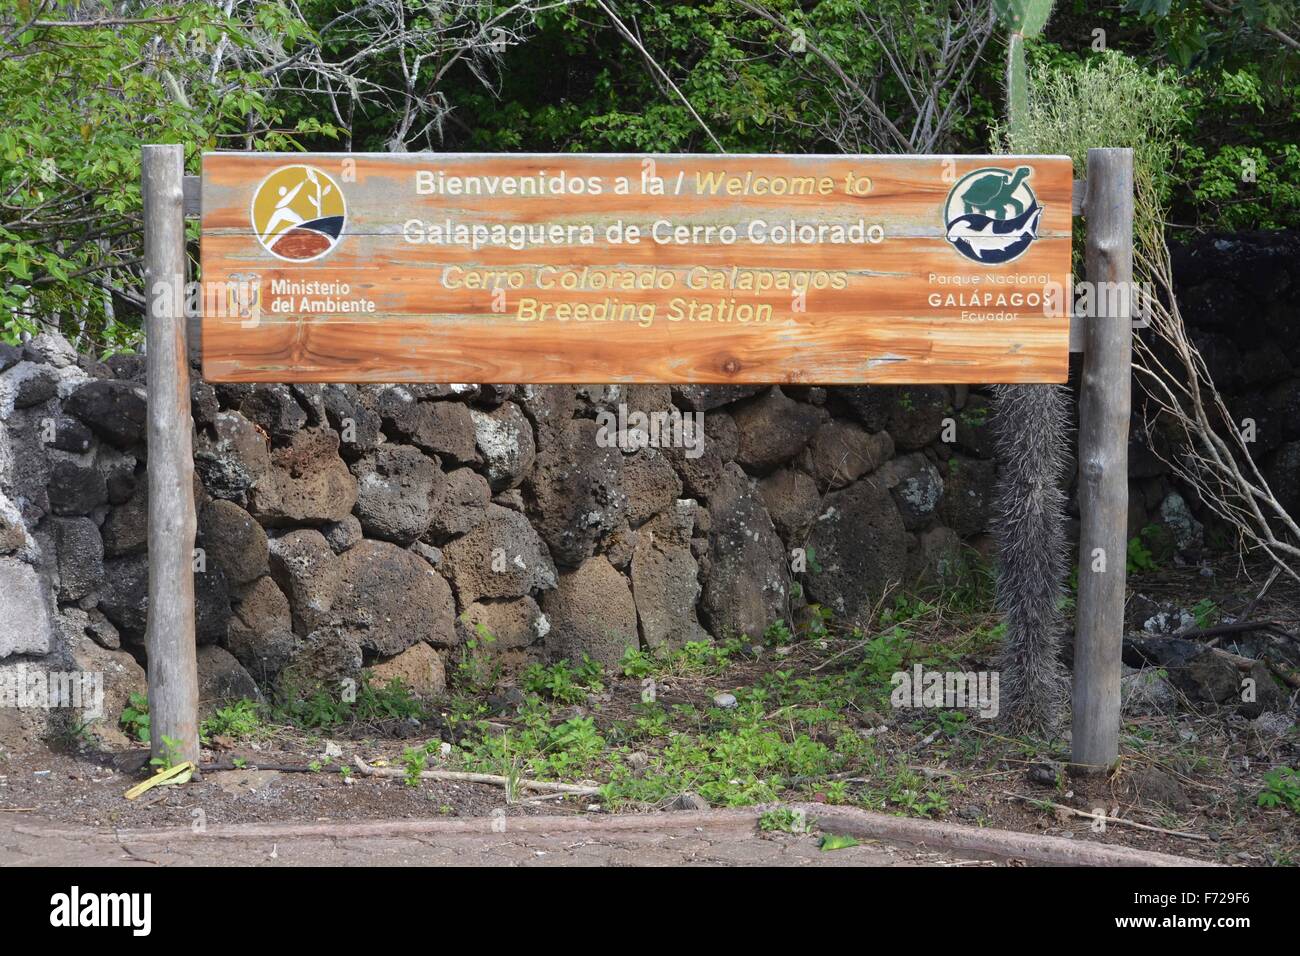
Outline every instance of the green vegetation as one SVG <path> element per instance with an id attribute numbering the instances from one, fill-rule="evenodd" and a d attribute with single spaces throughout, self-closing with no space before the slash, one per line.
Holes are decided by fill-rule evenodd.
<path id="1" fill-rule="evenodd" d="M 1268 772 L 1264 778 L 1264 787 L 1258 797 L 1258 805 L 1265 808 L 1284 807 L 1296 814 L 1300 814 L 1300 773 L 1289 767 L 1279 767 Z"/>
<path id="2" fill-rule="evenodd" d="M 1126 566 L 1129 573 L 1155 571 L 1166 566 L 1173 560 L 1176 550 L 1176 545 L 1171 532 L 1167 526 L 1156 524 L 1151 524 L 1143 527 L 1137 536 L 1128 541 L 1126 552 Z"/>
<path id="3" fill-rule="evenodd" d="M 226 707 L 218 709 L 213 716 L 202 722 L 200 729 L 200 736 L 205 742 L 216 736 L 224 736 L 238 739 L 255 735 L 263 727 L 263 719 L 256 702 L 248 699 L 241 699 Z"/>
<path id="4" fill-rule="evenodd" d="M 129 736 L 146 745 L 150 743 L 150 722 L 147 695 L 133 692 L 128 695 L 128 705 L 123 709 L 120 719 L 120 726 Z"/>
<path id="5" fill-rule="evenodd" d="M 413 788 L 419 786 L 421 779 L 421 774 L 425 768 L 427 759 L 426 750 L 408 747 L 403 751 L 402 762 L 405 773 L 404 781 L 407 786 Z"/>
<path id="6" fill-rule="evenodd" d="M 520 676 L 520 686 L 527 692 L 546 696 L 558 703 L 573 704 L 585 702 L 590 694 L 598 693 L 604 689 L 603 681 L 604 673 L 601 665 L 584 654 L 580 664 L 572 666 L 565 660 L 549 666 L 535 663 L 528 666 Z"/>
<path id="7" fill-rule="evenodd" d="M 1044 18 L 1042 0 L 997 0 L 1002 23 L 990 41 L 987 20 L 975 25 L 942 0 L 852 0 L 660 3 L 624 0 L 458 6 L 439 20 L 411 13 L 400 28 L 386 6 L 357 7 L 332 0 L 247 3 L 140 3 L 120 23 L 97 25 L 94 8 L 51 8 L 32 26 L 28 0 L 0 0 L 0 190 L 6 197 L 0 235 L 0 336 L 8 340 L 56 322 L 82 346 L 106 353 L 135 347 L 143 304 L 139 259 L 139 144 L 181 142 L 192 173 L 203 149 L 470 149 L 496 151 L 981 152 L 987 147 L 1008 91 L 1016 125 L 1023 116 L 1039 125 L 1024 135 L 1041 141 L 1043 112 L 1059 99 L 1090 105 L 1086 123 L 1070 119 L 1071 138 L 1127 146 L 1135 126 L 1157 126 L 1169 162 L 1149 166 L 1183 188 L 1169 194 L 1173 221 L 1205 229 L 1300 226 L 1300 17 L 1292 0 L 1207 4 L 1197 0 L 1058 0 L 1043 32 L 1030 42 L 1005 28 L 1010 12 L 1035 27 Z M 961 44 L 958 68 L 948 72 L 940 36 Z M 948 75 L 929 101 L 930 79 Z"/>
<path id="8" fill-rule="evenodd" d="M 286 129 L 282 109 L 270 101 L 275 87 L 265 76 L 240 67 L 236 56 L 224 56 L 214 65 L 210 56 L 219 42 L 238 50 L 256 35 L 279 34 L 289 48 L 310 29 L 281 3 L 260 4 L 244 16 L 227 17 L 212 3 L 139 4 L 123 23 L 94 27 L 31 26 L 33 21 L 83 20 L 80 9 L 66 5 L 36 9 L 26 0 L 0 0 L 0 145 L 0 192 L 5 198 L 0 227 L 0 335 L 9 341 L 56 319 L 85 342 L 107 353 L 137 345 L 142 301 L 139 270 L 140 146 L 144 143 L 183 143 L 195 172 L 200 150 L 236 146 L 263 149 L 292 149 L 298 132 L 327 137 L 333 132 L 320 111 Z"/>
<path id="9" fill-rule="evenodd" d="M 163 747 L 162 755 L 153 757 L 149 761 L 150 765 L 161 771 L 169 770 L 181 763 L 180 756 L 182 743 L 179 739 L 164 735 L 162 739 Z"/>
<path id="10" fill-rule="evenodd" d="M 497 638 L 481 623 L 474 622 L 474 634 L 465 641 L 454 669 L 453 680 L 457 687 L 471 695 L 486 694 L 494 687 L 501 673 L 500 663 L 491 652 Z M 462 614 L 461 621 L 468 623 L 468 617 Z"/>
<path id="11" fill-rule="evenodd" d="M 524 702 L 502 730 L 500 715 L 491 724 L 465 709 L 447 766 L 519 779 L 596 781 L 602 801 L 612 807 L 665 805 L 689 790 L 715 805 L 736 806 L 776 800 L 787 794 L 925 816 L 943 814 L 959 785 L 945 776 L 929 780 L 879 748 L 864 730 L 886 724 L 893 674 L 918 662 L 924 666 L 952 665 L 994 641 L 988 575 L 972 572 L 966 585 L 922 598 L 897 598 L 868 632 L 839 627 L 827 614 L 814 614 L 802 625 L 768 628 L 766 639 L 753 647 L 738 639 L 720 644 L 694 643 L 668 654 L 629 650 L 619 665 L 622 676 L 636 683 L 611 689 L 613 700 L 596 714 L 575 716 L 568 708 L 605 684 L 605 677 L 593 662 L 534 665 L 523 671 Z M 940 711 L 922 716 L 916 730 L 975 752 L 979 749 L 964 712 Z M 716 706 L 714 689 L 700 690 L 692 702 L 670 702 L 641 690 L 647 683 L 715 688 L 721 680 L 736 699 L 735 707 Z M 777 811 L 765 818 L 769 828 L 783 828 L 790 820 Z M 827 665 L 809 668 L 809 653 Z M 945 641 L 921 639 L 944 630 Z M 434 739 L 424 749 L 432 754 L 441 744 Z"/>
<path id="12" fill-rule="evenodd" d="M 787 807 L 780 807 L 762 812 L 760 816 L 759 825 L 761 830 L 772 832 L 802 833 L 809 828 L 809 824 L 802 814 Z"/>
<path id="13" fill-rule="evenodd" d="M 1046 58 L 1079 62 L 1098 57 L 1097 43 L 1121 52 L 1144 71 L 1165 71 L 1176 85 L 1184 120 L 1172 131 L 1170 177 L 1184 187 L 1171 195 L 1173 221 L 1208 229 L 1293 228 L 1300 224 L 1300 44 L 1300 9 L 1290 0 L 1254 0 L 1242 3 L 1206 3 L 1201 0 L 1129 0 L 1125 3 L 1077 0 L 1057 4 L 1047 32 Z"/>

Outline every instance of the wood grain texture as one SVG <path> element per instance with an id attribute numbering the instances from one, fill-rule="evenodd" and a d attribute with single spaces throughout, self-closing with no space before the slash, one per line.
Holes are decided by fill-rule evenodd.
<path id="1" fill-rule="evenodd" d="M 217 154 L 205 155 L 202 184 L 203 360 L 205 377 L 213 381 L 405 381 L 802 383 L 1064 382 L 1068 363 L 1068 318 L 1058 306 L 1041 303 L 1045 283 L 1068 284 L 1073 190 L 1071 163 L 1066 157 L 675 156 L 470 154 Z M 1032 169 L 1027 181 L 1041 210 L 1036 240 L 1013 262 L 992 265 L 965 258 L 947 237 L 946 205 L 955 181 L 988 166 Z M 276 257 L 304 236 L 314 254 L 322 243 L 303 232 L 264 244 L 254 230 L 254 195 L 267 177 L 296 164 L 310 165 L 340 189 L 347 207 L 338 243 L 310 262 Z M 858 227 L 875 241 L 773 243 L 754 240 L 791 223 L 805 230 Z M 601 194 L 500 195 L 501 183 L 535 181 L 599 179 Z M 418 194 L 416 177 L 441 175 L 497 185 L 497 195 Z M 715 231 L 696 242 L 659 242 L 653 234 L 656 222 Z M 420 242 L 448 222 L 485 242 Z M 811 195 L 753 195 L 754 182 L 761 179 L 795 189 L 812 184 Z M 555 236 L 522 233 L 511 245 L 497 244 L 493 227 L 557 231 Z M 608 241 L 608 229 L 616 223 L 641 229 L 638 243 Z M 649 160 L 666 194 L 646 195 L 642 173 Z M 704 187 L 725 172 L 748 194 Z M 798 298 L 790 288 L 810 279 L 815 284 Z M 628 178 L 628 195 L 616 194 L 618 176 Z M 721 226 L 736 229 L 734 242 L 716 232 Z M 246 284 L 228 297 L 226 282 Z"/>
<path id="2" fill-rule="evenodd" d="M 1096 297 L 1100 313 L 1084 322 L 1087 338 L 1079 401 L 1079 472 L 1080 546 L 1072 700 L 1072 763 L 1084 771 L 1103 772 L 1117 760 L 1121 710 L 1121 656 L 1124 628 L 1128 503 L 1128 442 L 1131 408 L 1131 360 L 1133 337 L 1129 303 L 1122 297 L 1112 304 L 1106 296 Z M 1133 269 L 1133 154 L 1131 149 L 1091 149 L 1088 155 L 1086 266 L 1089 282 L 1129 285 Z"/>
<path id="3" fill-rule="evenodd" d="M 180 145 L 143 146 L 142 163 L 142 193 L 144 216 L 144 275 L 149 304 L 146 317 L 148 492 L 148 608 L 146 634 L 151 756 L 165 760 L 198 761 L 198 706 L 193 557 L 196 527 L 193 483 L 192 430 L 185 316 L 170 293 L 184 283 L 186 266 L 182 179 L 184 150 Z"/>

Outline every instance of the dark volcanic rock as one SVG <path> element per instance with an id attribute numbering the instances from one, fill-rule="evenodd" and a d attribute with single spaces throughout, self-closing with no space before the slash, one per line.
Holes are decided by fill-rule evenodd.
<path id="1" fill-rule="evenodd" d="M 947 473 L 943 480 L 944 493 L 939 510 L 941 520 L 963 537 L 984 533 L 989 529 L 996 486 L 997 467 L 995 462 L 968 458 L 954 455 L 947 463 Z"/>
<path id="2" fill-rule="evenodd" d="M 220 412 L 215 417 L 211 431 L 200 431 L 195 450 L 195 469 L 209 493 L 214 497 L 232 501 L 242 506 L 247 506 L 252 488 L 269 483 L 270 459 L 266 436 L 251 422 L 236 412 Z"/>
<path id="3" fill-rule="evenodd" d="M 456 642 L 455 611 L 451 590 L 446 581 L 423 558 L 387 542 L 366 540 L 337 558 L 338 578 L 329 610 L 333 626 L 354 638 L 362 648 L 383 656 L 395 655 L 421 640 L 436 646 L 450 646 Z"/>
<path id="4" fill-rule="evenodd" d="M 48 486 L 50 510 L 59 515 L 85 515 L 108 501 L 107 485 L 103 474 L 92 465 L 68 458 L 58 458 L 51 463 Z"/>
<path id="5" fill-rule="evenodd" d="M 705 640 L 709 637 L 697 620 L 695 607 L 701 593 L 701 586 L 698 577 L 699 567 L 688 546 L 660 539 L 650 531 L 639 535 L 631 563 L 632 592 L 642 637 L 649 648 L 679 650 L 685 643 Z"/>
<path id="6" fill-rule="evenodd" d="M 775 527 L 789 549 L 802 544 L 818 512 L 820 497 L 816 481 L 804 472 L 789 468 L 782 468 L 763 479 L 758 486 L 760 497 Z"/>
<path id="7" fill-rule="evenodd" d="M 350 465 L 351 471 L 357 482 L 355 513 L 366 535 L 407 545 L 415 541 L 428 529 L 432 515 L 432 501 L 439 487 L 445 479 L 434 461 L 413 446 L 385 444 Z"/>
<path id="8" fill-rule="evenodd" d="M 98 526 L 90 518 L 52 518 L 59 570 L 59 600 L 64 601 L 76 601 L 92 593 L 102 582 L 104 571 L 103 561 L 104 553 L 103 543 Z"/>
<path id="9" fill-rule="evenodd" d="M 430 503 L 431 515 L 428 534 L 437 542 L 472 531 L 484 518 L 491 493 L 487 480 L 469 468 L 460 468 L 447 474 L 435 492 Z"/>
<path id="10" fill-rule="evenodd" d="M 828 496 L 808 541 L 820 570 L 812 568 L 803 580 L 809 596 L 833 611 L 837 620 L 847 625 L 866 625 L 876 603 L 889 586 L 907 581 L 909 577 L 909 552 L 912 542 L 890 494 L 880 479 L 871 476 Z"/>
<path id="11" fill-rule="evenodd" d="M 710 569 L 701 604 L 710 632 L 719 637 L 747 635 L 754 638 L 760 637 L 770 623 L 786 616 L 790 578 L 788 560 L 784 547 L 751 482 L 736 464 L 728 464 L 708 504 L 712 527 L 709 536 Z"/>
<path id="12" fill-rule="evenodd" d="M 258 426 L 275 441 L 288 441 L 307 424 L 307 414 L 295 397 L 289 386 L 282 384 L 259 385 L 239 403 L 238 410 L 244 417 Z"/>
<path id="13" fill-rule="evenodd" d="M 778 387 L 773 387 L 768 393 L 733 410 L 732 415 L 739 432 L 739 445 L 735 460 L 747 471 L 764 475 L 799 454 L 828 415 L 823 409 L 787 398 Z"/>
<path id="14" fill-rule="evenodd" d="M 562 440 L 547 448 L 538 457 L 534 471 L 524 488 L 534 523 L 546 542 L 555 561 L 566 566 L 577 566 L 594 552 L 598 541 L 618 528 L 627 518 L 628 500 L 623 488 L 623 453 L 614 447 L 604 447 L 597 440 L 598 424 L 593 420 L 582 419 L 569 422 L 564 430 Z"/>
<path id="15" fill-rule="evenodd" d="M 549 630 L 545 637 L 546 655 L 552 659 L 580 660 L 584 653 L 607 665 L 616 666 L 628 649 L 639 647 L 636 610 L 627 580 L 601 555 L 586 559 L 577 569 L 560 574 L 556 588 L 543 596 L 542 605 L 549 622 Z"/>
<path id="16" fill-rule="evenodd" d="M 655 448 L 643 448 L 625 457 L 623 463 L 623 488 L 628 500 L 627 517 L 630 525 L 635 528 L 669 507 L 682 494 L 682 482 L 665 456 Z"/>
<path id="17" fill-rule="evenodd" d="M 289 444 L 272 452 L 270 470 L 265 480 L 253 485 L 249 511 L 263 523 L 269 525 L 318 525 L 339 521 L 352 510 L 357 498 L 357 483 L 338 454 L 339 438 L 333 431 L 326 429 L 306 429 L 294 434 Z"/>
<path id="18" fill-rule="evenodd" d="M 892 457 L 894 452 L 893 441 L 887 432 L 871 433 L 851 422 L 832 421 L 824 424 L 817 430 L 809 446 L 807 456 L 807 468 L 823 490 L 842 488 L 882 465 Z"/>
<path id="19" fill-rule="evenodd" d="M 268 572 L 268 544 L 265 532 L 249 514 L 232 502 L 221 499 L 213 499 L 205 504 L 200 513 L 199 524 L 199 542 L 215 566 L 223 572 L 229 582 L 237 585 L 249 582 Z"/>
<path id="20" fill-rule="evenodd" d="M 486 475 L 494 492 L 518 486 L 532 468 L 536 452 L 536 447 L 531 424 L 519 406 L 506 402 L 489 413 L 477 411 L 472 412 L 477 452 L 486 465 Z"/>
<path id="21" fill-rule="evenodd" d="M 129 448 L 144 443 L 147 412 L 146 406 L 147 394 L 142 385 L 115 380 L 92 380 L 78 387 L 64 402 L 64 410 L 85 422 L 98 435 L 121 448 Z"/>
<path id="22" fill-rule="evenodd" d="M 338 579 L 338 560 L 325 538 L 316 529 L 299 529 L 273 538 L 269 543 L 269 563 L 271 576 L 289 601 L 292 612 L 294 630 L 302 636 L 330 623 L 330 609 Z"/>
<path id="23" fill-rule="evenodd" d="M 546 547 L 525 516 L 515 511 L 491 503 L 486 506 L 484 519 L 472 530 L 446 545 L 443 551 L 443 564 L 462 607 L 484 598 L 512 598 L 555 587 L 556 570 Z"/>

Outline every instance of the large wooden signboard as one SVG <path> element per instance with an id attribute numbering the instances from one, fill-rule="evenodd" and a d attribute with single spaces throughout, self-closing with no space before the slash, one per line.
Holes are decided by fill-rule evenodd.
<path id="1" fill-rule="evenodd" d="M 1072 168 L 1067 157 L 924 156 L 393 154 L 213 154 L 205 155 L 202 174 L 203 368 L 211 381 L 307 381 L 829 383 L 1061 382 L 1067 370 Z"/>

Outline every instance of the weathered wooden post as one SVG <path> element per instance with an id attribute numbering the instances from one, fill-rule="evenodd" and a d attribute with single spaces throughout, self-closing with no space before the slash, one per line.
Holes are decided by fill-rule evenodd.
<path id="1" fill-rule="evenodd" d="M 194 761 L 198 759 L 197 705 L 198 699 L 195 634 L 193 560 L 196 521 L 193 493 L 193 471 L 186 318 L 184 312 L 186 265 L 183 199 L 183 147 L 179 145 L 144 145 L 142 157 L 142 189 L 144 224 L 144 273 L 147 309 L 145 321 L 148 401 L 148 609 L 146 639 L 152 756 Z"/>
<path id="2" fill-rule="evenodd" d="M 1086 339 L 1079 410 L 1079 504 L 1081 516 L 1079 570 L 1072 698 L 1072 762 L 1078 769 L 1100 771 L 1110 767 L 1118 757 L 1121 663 L 1126 576 L 1127 452 L 1131 406 L 1133 178 L 1133 156 L 1131 148 L 1089 149 L 1084 214 L 1086 218 L 1086 267 L 1094 308 L 1085 322 Z"/>

